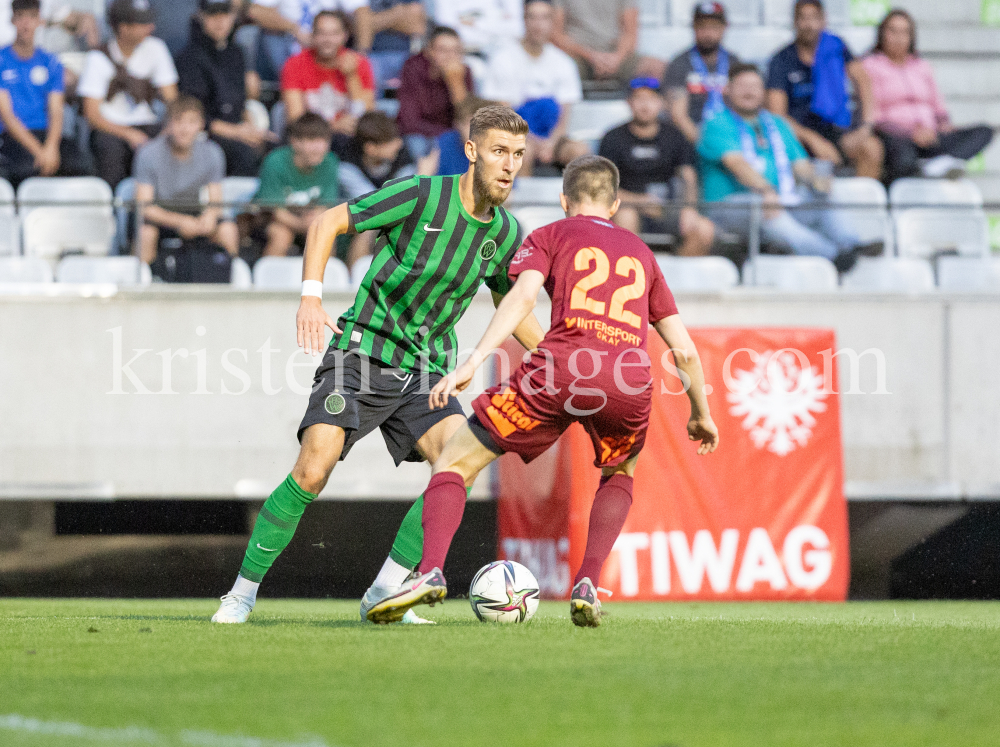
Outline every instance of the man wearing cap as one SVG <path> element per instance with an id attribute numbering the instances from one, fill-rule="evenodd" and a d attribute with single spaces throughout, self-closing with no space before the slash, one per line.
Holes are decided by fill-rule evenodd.
<path id="1" fill-rule="evenodd" d="M 706 2 L 696 5 L 693 18 L 694 46 L 671 61 L 663 81 L 669 104 L 669 112 L 673 121 L 691 143 L 697 143 L 702 122 L 716 114 L 724 108 L 723 91 L 728 81 L 729 68 L 741 61 L 736 55 L 722 47 L 722 40 L 727 28 L 725 7 L 719 2 Z"/>
<path id="2" fill-rule="evenodd" d="M 248 83 L 246 63 L 241 45 L 232 43 L 236 14 L 230 0 L 199 0 L 200 11 L 191 20 L 190 41 L 177 59 L 180 91 L 199 99 L 204 104 L 210 137 L 222 147 L 225 154 L 228 176 L 256 176 L 268 143 L 275 139 L 272 133 L 256 128 L 246 112 Z"/>
<path id="3" fill-rule="evenodd" d="M 599 154 L 611 160 L 619 168 L 620 184 L 618 195 L 622 204 L 613 219 L 616 224 L 635 233 L 665 233 L 681 239 L 678 254 L 686 256 L 708 255 L 714 240 L 714 225 L 696 211 L 699 195 L 693 148 L 674 124 L 659 119 L 664 105 L 658 80 L 654 78 L 636 78 L 631 81 L 628 101 L 633 114 L 633 120 L 606 133 L 600 144 Z"/>
<path id="4" fill-rule="evenodd" d="M 83 111 L 92 129 L 91 145 L 98 174 L 114 188 L 131 173 L 133 152 L 159 132 L 160 118 L 154 106 L 157 101 L 170 102 L 177 96 L 177 72 L 165 42 L 151 35 L 155 28 L 153 11 L 148 0 L 114 0 L 108 11 L 108 20 L 114 35 L 113 39 L 101 49 L 90 51 L 87 55 L 77 91 L 83 102 Z"/>

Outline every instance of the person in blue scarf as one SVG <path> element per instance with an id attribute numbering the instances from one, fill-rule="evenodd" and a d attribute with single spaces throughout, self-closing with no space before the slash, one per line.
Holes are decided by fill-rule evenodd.
<path id="1" fill-rule="evenodd" d="M 736 234 L 747 240 L 749 236 L 749 205 L 756 200 L 763 200 L 761 234 L 763 241 L 800 255 L 820 256 L 832 261 L 840 272 L 847 272 L 862 254 L 867 256 L 882 253 L 882 242 L 863 245 L 844 214 L 827 206 L 796 207 L 805 203 L 823 203 L 830 188 L 830 179 L 818 176 L 805 150 L 784 118 L 774 115 L 763 108 L 765 96 L 764 82 L 758 69 L 753 65 L 741 64 L 731 68 L 726 94 L 728 107 L 704 124 L 698 148 L 708 217 L 723 231 Z"/>
<path id="2" fill-rule="evenodd" d="M 774 114 L 789 118 L 796 136 L 814 157 L 840 166 L 846 162 L 853 166 L 858 176 L 880 178 L 884 157 L 884 147 L 873 130 L 874 102 L 870 79 L 860 60 L 856 60 L 842 39 L 826 31 L 826 17 L 821 0 L 796 0 L 794 11 L 795 41 L 776 53 L 770 63 L 768 75 L 767 108 Z M 858 107 L 854 111 L 848 89 L 849 80 L 858 98 Z"/>
<path id="3" fill-rule="evenodd" d="M 741 62 L 737 55 L 721 46 L 727 27 L 725 6 L 717 2 L 702 2 L 695 6 L 693 20 L 694 45 L 673 59 L 670 63 L 661 85 L 667 94 L 671 119 L 691 143 L 698 143 L 702 121 L 715 115 L 724 107 L 722 92 L 727 82 L 730 67 Z"/>

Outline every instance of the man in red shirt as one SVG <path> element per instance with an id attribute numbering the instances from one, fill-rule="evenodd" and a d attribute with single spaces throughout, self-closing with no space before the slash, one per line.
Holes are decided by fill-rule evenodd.
<path id="1" fill-rule="evenodd" d="M 474 416 L 446 443 L 424 496 L 422 575 L 370 610 L 368 618 L 378 623 L 398 620 L 411 606 L 443 600 L 447 590 L 441 568 L 464 511 L 467 490 L 481 470 L 505 452 L 516 452 L 526 463 L 545 452 L 573 422 L 580 422 L 591 437 L 602 478 L 591 512 L 584 560 L 574 580 L 571 602 L 572 621 L 579 626 L 599 626 L 601 613 L 595 587 L 602 568 L 625 521 L 632 501 L 632 476 L 645 439 L 651 409 L 652 381 L 645 339 L 650 323 L 674 353 L 677 368 L 687 377 L 691 414 L 687 428 L 690 440 L 700 442 L 699 455 L 715 451 L 720 437 L 710 414 L 700 360 L 652 252 L 638 237 L 610 222 L 618 207 L 618 170 L 611 161 L 598 155 L 576 158 L 566 167 L 561 203 L 568 217 L 531 233 L 511 262 L 508 274 L 517 281 L 501 303 L 473 355 L 431 390 L 430 407 L 441 407 L 470 384 L 475 371 L 531 311 L 542 286 L 552 299 L 551 327 L 535 351 L 507 382 L 486 391 L 473 402 Z"/>
<path id="2" fill-rule="evenodd" d="M 313 46 L 288 59 L 281 73 L 281 88 L 288 121 L 294 121 L 307 111 L 317 113 L 329 122 L 334 133 L 349 137 L 353 136 L 359 116 L 374 108 L 374 78 L 370 64 L 364 56 L 345 47 L 351 30 L 349 17 L 343 11 L 320 11 L 313 21 Z"/>

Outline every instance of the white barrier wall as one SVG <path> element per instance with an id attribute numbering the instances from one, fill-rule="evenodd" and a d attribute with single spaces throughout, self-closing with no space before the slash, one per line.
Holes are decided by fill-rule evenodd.
<path id="1" fill-rule="evenodd" d="M 296 350 L 294 320 L 298 297 L 290 293 L 238 292 L 200 287 L 152 289 L 140 292 L 52 287 L 52 296 L 0 294 L 0 498 L 109 498 L 120 497 L 263 498 L 288 472 L 298 451 L 294 433 L 304 410 L 315 361 Z M 814 326 L 835 328 L 838 346 L 859 353 L 857 394 L 848 392 L 851 365 L 847 353 L 839 357 L 847 495 L 851 498 L 1000 498 L 1000 392 L 993 382 L 1000 368 L 1000 297 L 964 296 L 791 295 L 742 288 L 726 294 L 678 296 L 682 315 L 689 326 Z M 427 485 L 427 465 L 407 464 L 396 470 L 377 433 L 363 440 L 336 470 L 324 498 L 413 498 Z M 474 345 L 493 311 L 488 296 L 477 299 L 458 329 L 462 348 Z M 886 393 L 876 395 L 878 354 L 861 354 L 871 348 L 882 352 Z M 335 316 L 351 302 L 349 295 L 328 297 L 324 305 Z M 489 497 L 489 479 L 477 483 L 476 497 Z M 713 407 L 725 407 L 724 392 L 712 396 Z M 547 327 L 547 305 L 537 310 Z"/>

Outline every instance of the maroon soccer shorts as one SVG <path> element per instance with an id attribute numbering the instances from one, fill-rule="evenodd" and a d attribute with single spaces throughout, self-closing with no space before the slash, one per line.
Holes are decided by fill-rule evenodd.
<path id="1" fill-rule="evenodd" d="M 576 385 L 576 395 L 567 384 L 557 385 L 558 393 L 543 390 L 535 394 L 543 385 L 534 386 L 525 377 L 528 368 L 523 364 L 507 383 L 489 389 L 474 400 L 473 408 L 480 425 L 500 451 L 517 453 L 526 464 L 545 452 L 573 422 L 580 422 L 591 438 L 595 452 L 595 467 L 617 466 L 639 452 L 644 445 L 651 408 L 651 386 L 639 395 L 623 394 L 614 386 L 600 386 L 607 383 L 584 379 Z M 606 398 L 596 394 L 598 390 L 604 391 Z"/>

